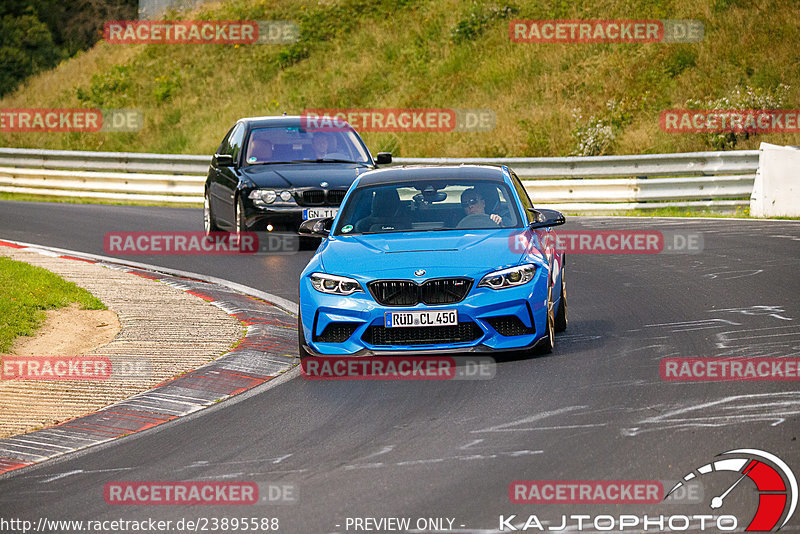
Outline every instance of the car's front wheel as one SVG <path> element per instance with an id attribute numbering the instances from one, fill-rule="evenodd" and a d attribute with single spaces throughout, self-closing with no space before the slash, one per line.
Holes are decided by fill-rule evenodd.
<path id="1" fill-rule="evenodd" d="M 298 307 L 298 349 L 299 357 L 302 358 L 310 357 L 312 355 L 305 350 L 306 342 L 304 334 L 304 330 L 302 322 L 302 317 L 299 313 L 299 305 Z"/>
<path id="2" fill-rule="evenodd" d="M 567 316 L 567 301 L 565 277 L 565 256 L 563 256 L 561 266 L 561 276 L 560 293 L 559 306 L 555 315 L 554 332 L 562 332 L 566 330 L 568 325 Z"/>
<path id="3" fill-rule="evenodd" d="M 244 205 L 241 196 L 237 196 L 235 204 L 234 221 L 234 233 L 233 240 L 235 244 L 241 243 L 241 236 L 246 230 L 244 210 Z"/>
<path id="4" fill-rule="evenodd" d="M 220 231 L 213 216 L 210 205 L 210 200 L 207 191 L 204 195 L 203 221 L 204 225 L 204 231 L 207 236 L 212 232 Z"/>
<path id="5" fill-rule="evenodd" d="M 548 281 L 548 287 L 546 307 L 546 333 L 545 337 L 541 338 L 538 343 L 534 346 L 533 353 L 536 355 L 542 355 L 551 353 L 554 347 L 555 333 L 554 323 L 555 325 L 554 306 L 552 296 L 552 286 Z"/>

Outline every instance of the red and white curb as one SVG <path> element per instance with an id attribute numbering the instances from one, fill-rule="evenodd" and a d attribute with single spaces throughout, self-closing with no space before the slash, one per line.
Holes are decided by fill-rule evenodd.
<path id="1" fill-rule="evenodd" d="M 236 348 L 204 366 L 161 384 L 150 390 L 114 404 L 94 413 L 73 419 L 52 427 L 0 440 L 0 475 L 62 455 L 143 431 L 192 413 L 263 384 L 298 364 L 296 317 L 291 313 L 297 309 L 294 303 L 259 291 L 209 277 L 142 264 L 124 263 L 115 259 L 29 244 L 0 240 L 0 245 L 65 259 L 93 263 L 162 282 L 205 300 L 241 321 L 246 327 L 246 333 Z"/>

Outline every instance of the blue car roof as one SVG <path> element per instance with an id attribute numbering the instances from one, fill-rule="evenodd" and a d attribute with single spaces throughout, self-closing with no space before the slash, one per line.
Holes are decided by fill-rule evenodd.
<path id="1" fill-rule="evenodd" d="M 482 165 L 458 165 L 456 166 L 421 166 L 395 167 L 370 171 L 361 175 L 358 179 L 358 187 L 385 183 L 457 179 L 474 179 L 500 182 L 504 182 L 504 172 L 502 166 Z"/>

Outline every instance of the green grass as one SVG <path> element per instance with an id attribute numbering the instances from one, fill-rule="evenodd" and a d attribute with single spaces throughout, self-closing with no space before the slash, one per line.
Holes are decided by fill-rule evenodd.
<path id="1" fill-rule="evenodd" d="M 102 302 L 87 291 L 70 282 L 66 281 L 45 269 L 9 259 L 0 256 L 0 353 L 8 351 L 18 336 L 32 336 L 46 318 L 45 310 L 61 308 L 76 302 L 83 309 L 101 310 L 106 308 Z"/>
<path id="2" fill-rule="evenodd" d="M 694 217 L 745 218 L 749 217 L 749 205 L 742 207 L 733 207 L 716 210 L 715 209 L 684 207 L 670 207 L 647 209 L 621 210 L 613 213 L 613 215 L 620 216 L 662 217 Z"/>
<path id="3" fill-rule="evenodd" d="M 173 207 L 178 207 L 203 208 L 202 202 L 194 203 L 180 203 L 127 200 L 101 199 L 95 198 L 89 199 L 85 198 L 42 195 L 0 192 L 0 201 L 26 201 L 45 202 L 62 203 L 85 204 L 127 205 L 146 206 Z"/>
<path id="4" fill-rule="evenodd" d="M 364 133 L 366 143 L 373 152 L 391 150 L 398 156 L 432 157 L 499 156 L 565 156 L 576 150 L 575 136 L 593 116 L 612 123 L 615 135 L 606 152 L 616 154 L 664 153 L 713 150 L 715 141 L 709 135 L 664 133 L 658 123 L 663 109 L 686 107 L 688 100 L 706 101 L 726 97 L 738 88 L 750 87 L 771 94 L 787 84 L 783 108 L 797 108 L 800 103 L 800 66 L 795 47 L 800 40 L 800 3 L 792 0 L 638 0 L 599 0 L 546 2 L 435 0 L 333 0 L 313 3 L 302 0 L 231 0 L 200 5 L 194 12 L 168 14 L 166 18 L 208 19 L 293 20 L 300 25 L 301 41 L 285 45 L 114 45 L 103 42 L 52 70 L 33 77 L 14 93 L 0 100 L 0 108 L 31 107 L 135 108 L 144 113 L 143 129 L 127 133 L 0 133 L 0 146 L 63 149 L 200 154 L 211 154 L 234 121 L 242 116 L 299 113 L 308 108 L 470 108 L 495 110 L 497 123 L 493 132 L 431 132 Z M 508 37 L 509 19 L 699 19 L 705 24 L 705 39 L 694 44 L 550 44 L 512 43 Z M 737 139 L 736 149 L 756 149 L 761 141 L 789 145 L 800 145 L 800 135 L 769 133 Z M 577 124 L 572 113 L 579 108 L 582 124 Z"/>

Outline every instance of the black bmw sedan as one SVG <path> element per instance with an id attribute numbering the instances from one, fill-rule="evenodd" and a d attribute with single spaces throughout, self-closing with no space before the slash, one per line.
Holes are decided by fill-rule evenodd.
<path id="1" fill-rule="evenodd" d="M 303 220 L 335 215 L 347 189 L 359 174 L 391 161 L 391 153 L 379 153 L 374 160 L 359 135 L 347 123 L 337 122 L 337 128 L 305 128 L 306 120 L 299 116 L 241 118 L 227 133 L 211 162 L 204 192 L 204 228 L 207 233 L 220 230 L 233 232 L 285 230 L 296 231 Z"/>

